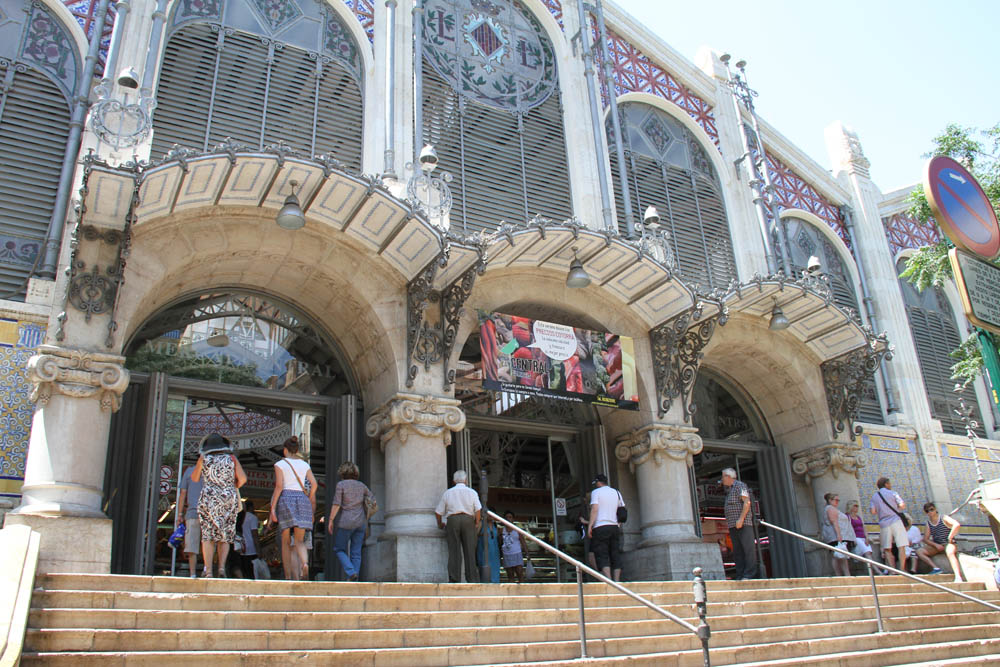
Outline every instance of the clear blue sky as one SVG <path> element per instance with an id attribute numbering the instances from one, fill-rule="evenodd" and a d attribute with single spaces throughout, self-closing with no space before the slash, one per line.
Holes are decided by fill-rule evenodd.
<path id="1" fill-rule="evenodd" d="M 964 126 L 987 127 L 1000 122 L 1000 68 L 997 57 L 1000 38 L 1000 0 L 953 0 L 949 2 L 922 0 L 841 0 L 833 3 L 814 0 L 715 0 L 709 1 L 613 0 L 692 62 L 700 46 L 704 45 L 746 60 L 749 84 L 760 93 L 756 101 L 759 114 L 825 168 L 830 168 L 822 132 L 837 119 L 857 131 L 877 185 L 885 192 L 920 181 L 925 160 L 920 156 L 930 150 L 932 140 L 950 121 Z"/>

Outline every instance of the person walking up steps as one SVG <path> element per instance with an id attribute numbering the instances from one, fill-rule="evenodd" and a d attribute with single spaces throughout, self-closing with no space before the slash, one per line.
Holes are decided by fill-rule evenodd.
<path id="1" fill-rule="evenodd" d="M 463 470 L 457 470 L 453 475 L 454 486 L 445 491 L 435 511 L 439 528 L 446 530 L 448 550 L 448 574 L 450 583 L 461 583 L 463 560 L 464 562 L 466 582 L 478 584 L 479 578 L 476 563 L 476 544 L 482 508 L 478 493 L 466 486 L 467 473 Z"/>

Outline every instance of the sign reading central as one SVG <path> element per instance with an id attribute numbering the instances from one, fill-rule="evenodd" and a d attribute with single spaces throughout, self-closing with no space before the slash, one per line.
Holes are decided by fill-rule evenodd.
<path id="1" fill-rule="evenodd" d="M 638 399 L 633 340 L 629 337 L 577 328 L 518 316 L 480 311 L 479 316 L 484 389 L 547 396 L 564 400 L 638 410 Z"/>

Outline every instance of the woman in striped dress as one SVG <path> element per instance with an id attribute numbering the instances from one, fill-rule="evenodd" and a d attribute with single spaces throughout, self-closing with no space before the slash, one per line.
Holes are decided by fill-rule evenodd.
<path id="1" fill-rule="evenodd" d="M 917 550 L 917 557 L 932 568 L 929 574 L 937 574 L 942 571 L 933 563 L 932 556 L 945 552 L 954 574 L 956 583 L 962 582 L 961 570 L 957 555 L 956 537 L 961 527 L 959 522 L 949 516 L 939 514 L 934 504 L 928 501 L 923 508 L 928 518 L 925 529 L 922 546 Z"/>

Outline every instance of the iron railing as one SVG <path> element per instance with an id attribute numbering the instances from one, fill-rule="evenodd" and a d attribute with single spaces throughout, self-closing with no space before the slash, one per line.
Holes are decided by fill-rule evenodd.
<path id="1" fill-rule="evenodd" d="M 699 625 L 695 626 L 625 587 L 531 534 L 487 509 L 486 514 L 495 522 L 514 530 L 527 539 L 535 543 L 561 560 L 567 562 L 575 568 L 578 588 L 579 624 L 581 652 L 581 658 L 587 658 L 584 600 L 583 573 L 587 573 L 679 625 L 699 638 L 701 642 L 705 667 L 710 667 L 709 645 L 710 629 L 706 620 L 707 606 L 707 596 L 705 582 L 701 576 L 702 568 L 694 568 L 693 595 L 699 618 Z"/>
<path id="2" fill-rule="evenodd" d="M 988 602 L 895 568 L 829 545 L 820 541 L 770 523 L 762 520 L 759 524 L 797 538 L 801 540 L 867 564 L 870 578 L 879 633 L 885 632 L 879 601 L 875 573 L 875 568 L 892 572 L 917 582 L 951 594 L 987 607 L 995 611 L 1000 611 L 1000 606 Z"/>

